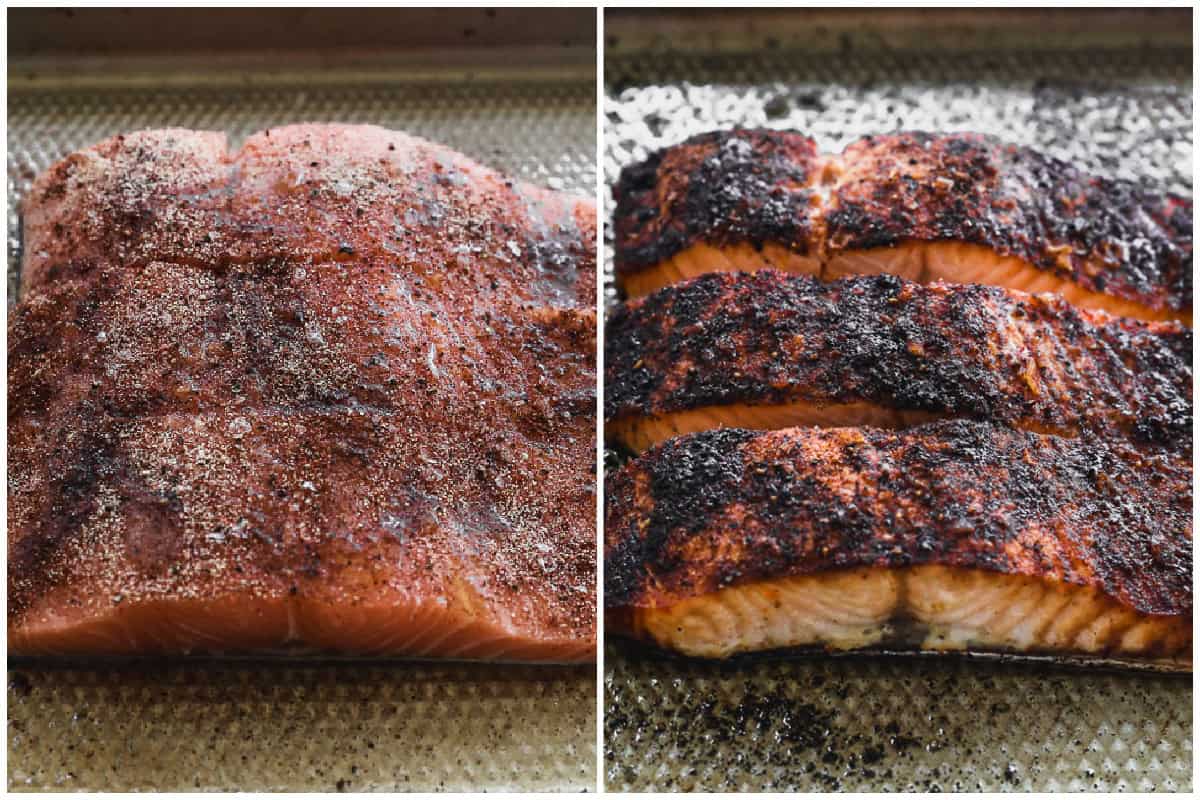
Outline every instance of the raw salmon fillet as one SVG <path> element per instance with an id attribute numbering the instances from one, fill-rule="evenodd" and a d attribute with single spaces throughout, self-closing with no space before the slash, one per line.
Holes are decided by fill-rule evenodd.
<path id="1" fill-rule="evenodd" d="M 607 438 L 638 452 L 678 434 L 720 427 L 776 429 L 800 425 L 906 427 L 945 417 L 987 420 L 1034 431 L 1074 436 L 1085 430 L 1146 445 L 1190 453 L 1192 434 L 1192 329 L 1178 322 L 1145 322 L 1074 307 L 1053 293 L 1036 295 L 981 285 L 919 284 L 889 275 L 859 276 L 824 282 L 811 277 L 764 270 L 754 273 L 711 273 L 623 303 L 610 316 L 605 327 L 605 409 Z"/>
<path id="2" fill-rule="evenodd" d="M 610 629 L 694 656 L 723 657 L 742 652 L 798 647 L 844 650 L 874 645 L 896 648 L 1068 654 L 1153 660 L 1190 669 L 1192 626 L 1192 498 L 1190 458 L 1091 435 L 1066 438 L 954 419 L 903 430 L 796 428 L 765 433 L 732 428 L 677 437 L 610 474 L 606 495 L 605 552 L 605 618 Z"/>
<path id="3" fill-rule="evenodd" d="M 444 147 L 373 126 L 302 125 L 260 132 L 232 152 L 221 134 L 166 129 L 120 136 L 68 157 L 39 178 L 25 204 L 23 295 L 8 319 L 8 642 L 11 655 L 279 651 L 586 662 L 595 658 L 595 212 L 591 202 L 512 181 Z"/>
<path id="4" fill-rule="evenodd" d="M 614 190 L 617 206 L 614 221 L 616 279 L 628 296 L 639 296 L 684 278 L 708 272 L 772 268 L 830 279 L 849 274 L 891 273 L 913 280 L 988 284 L 1030 292 L 1055 291 L 1076 305 L 1149 320 L 1176 319 L 1190 324 L 1192 309 L 1192 199 L 1152 193 L 1133 183 L 1090 176 L 1061 161 L 982 135 L 911 132 L 869 137 L 850 144 L 840 155 L 822 155 L 810 138 L 788 131 L 728 130 L 701 134 L 625 169 Z"/>

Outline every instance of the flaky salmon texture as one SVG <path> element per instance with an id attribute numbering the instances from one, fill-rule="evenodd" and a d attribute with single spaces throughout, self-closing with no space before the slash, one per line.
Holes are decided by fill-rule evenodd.
<path id="1" fill-rule="evenodd" d="M 444 147 L 376 127 L 303 125 L 260 132 L 234 152 L 221 134 L 168 129 L 116 137 L 62 160 L 37 180 L 25 203 L 22 290 L 8 327 L 8 641 L 11 654 L 119 654 L 288 650 L 536 661 L 593 661 L 595 654 L 595 221 L 593 203 L 510 180 Z"/>
<path id="2" fill-rule="evenodd" d="M 1190 668 L 1192 629 L 1191 456 L 1146 451 L 1118 438 L 1049 436 L 981 422 L 954 420 L 897 431 L 868 428 L 797 428 L 768 432 L 728 429 L 677 437 L 634 460 L 608 477 L 605 532 L 605 602 L 608 627 L 693 656 L 722 657 L 741 652 L 798 647 L 850 650 L 869 646 L 1081 655 L 1137 659 Z"/>
<path id="3" fill-rule="evenodd" d="M 1077 305 L 1148 320 L 1176 319 L 1192 324 L 1192 199 L 1148 190 L 1133 183 L 1088 175 L 1060 160 L 980 134 L 907 132 L 861 138 L 839 154 L 821 154 L 813 140 L 797 132 L 765 130 L 731 130 L 706 133 L 655 153 L 624 170 L 615 188 L 614 249 L 617 284 L 630 296 L 642 295 L 681 279 L 708 272 L 771 268 L 831 279 L 850 274 L 890 273 L 913 280 L 989 284 L 1033 293 L 1054 291 Z"/>

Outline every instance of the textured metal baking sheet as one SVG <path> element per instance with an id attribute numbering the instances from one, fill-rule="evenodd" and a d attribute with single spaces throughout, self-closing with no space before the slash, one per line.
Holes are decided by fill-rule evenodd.
<path id="1" fill-rule="evenodd" d="M 9 670 L 8 785 L 11 790 L 474 790 L 579 791 L 595 789 L 595 668 L 449 664 L 282 664 L 238 662 L 82 669 L 20 666 Z M 445 143 L 511 174 L 544 185 L 591 194 L 595 178 L 595 81 L 537 69 L 494 79 L 479 71 L 423 72 L 418 80 L 404 81 L 404 73 L 340 78 L 337 72 L 274 71 L 266 79 L 171 73 L 170 89 L 112 72 L 111 83 L 91 77 L 85 89 L 58 75 L 49 89 L 10 64 L 8 107 L 8 220 L 10 303 L 18 253 L 16 204 L 34 176 L 61 156 L 117 133 L 148 127 L 176 126 L 227 131 L 236 142 L 253 131 L 294 122 L 323 121 L 375 123 Z"/>
<path id="2" fill-rule="evenodd" d="M 725 664 L 666 658 L 617 640 L 606 648 L 604 778 L 609 791 L 1030 790 L 1192 790 L 1192 685 L 1189 677 L 1072 670 L 1045 663 L 991 663 L 965 659 L 866 658 L 754 660 Z M 824 149 L 835 151 L 861 135 L 904 129 L 983 131 L 1032 146 L 1095 171 L 1192 193 L 1192 60 L 1190 48 L 1100 47 L 1079 36 L 1067 47 L 908 51 L 870 46 L 881 39 L 860 26 L 853 34 L 823 33 L 836 41 L 795 49 L 776 31 L 753 47 L 712 49 L 660 36 L 656 47 L 607 56 L 603 177 L 612 186 L 622 166 L 701 131 L 740 125 L 796 129 L 813 135 Z M 609 42 L 621 35 L 616 26 L 605 25 Z M 620 460 L 609 452 L 606 467 Z"/>
<path id="3" fill-rule="evenodd" d="M 606 650 L 604 776 L 608 791 L 1190 791 L 1192 784 L 1191 684 L 1189 678 L 1069 671 L 1044 665 L 996 664 L 960 660 L 806 659 L 723 665 L 633 655 L 614 645 Z"/>
<path id="4" fill-rule="evenodd" d="M 220 790 L 263 791 L 503 791 L 590 790 L 595 786 L 595 668 L 444 665 L 294 665 L 240 664 L 162 665 L 116 670 L 8 670 L 8 785 L 10 790 L 68 791 L 72 790 L 171 791 Z"/>

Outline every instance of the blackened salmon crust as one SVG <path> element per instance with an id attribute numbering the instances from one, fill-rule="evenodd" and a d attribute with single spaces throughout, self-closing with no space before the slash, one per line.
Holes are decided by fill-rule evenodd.
<path id="1" fill-rule="evenodd" d="M 785 132 L 747 130 L 734 132 L 718 131 L 698 135 L 679 145 L 655 152 L 646 161 L 625 167 L 614 190 L 617 206 L 614 220 L 617 246 L 617 269 L 620 274 L 650 267 L 700 241 L 712 244 L 775 243 L 805 254 L 814 240 L 810 217 L 813 194 L 811 186 L 820 163 L 815 143 L 803 135 Z"/>
<path id="2" fill-rule="evenodd" d="M 737 584 L 865 566 L 898 567 L 933 564 L 1028 576 L 1095 589 L 1138 612 L 1153 615 L 1190 615 L 1192 606 L 1191 469 L 1186 460 L 1092 437 L 1072 439 L 1034 434 L 976 422 L 947 421 L 896 432 L 873 429 L 794 429 L 764 433 L 729 428 L 680 437 L 640 456 L 610 476 L 607 486 L 605 537 L 605 601 L 607 608 L 661 607 Z"/>
<path id="3" fill-rule="evenodd" d="M 908 240 L 969 242 L 1019 257 L 1041 269 L 1053 272 L 1090 290 L 1140 302 L 1152 308 L 1190 309 L 1192 301 L 1192 206 L 1190 198 L 1150 193 L 1131 182 L 1090 176 L 1060 160 L 980 134 L 939 135 L 917 132 L 865 138 L 849 146 L 841 157 L 849 165 L 863 165 L 868 172 L 838 186 L 825 221 L 830 250 L 858 250 L 892 246 Z"/>
<path id="4" fill-rule="evenodd" d="M 1188 311 L 1192 303 L 1192 199 L 1153 192 L 1131 182 L 1091 176 L 1064 162 L 981 134 L 909 132 L 865 138 L 849 145 L 841 155 L 821 158 L 813 141 L 795 132 L 740 129 L 705 133 L 651 155 L 646 161 L 626 168 L 616 186 L 615 261 L 618 281 L 665 261 L 693 245 L 774 244 L 824 260 L 841 252 L 891 247 L 910 241 L 970 243 L 1018 258 L 1088 289 L 1161 310 Z"/>
<path id="5" fill-rule="evenodd" d="M 892 409 L 923 411 L 1072 434 L 1082 429 L 1190 450 L 1192 413 L 1192 329 L 1175 322 L 1149 323 L 1076 308 L 1058 298 L 977 285 L 926 286 L 888 275 L 854 277 L 827 283 L 808 277 L 766 270 L 755 273 L 712 273 L 621 304 L 606 323 L 605 412 L 607 421 L 740 403 L 760 405 L 804 401 L 821 404 L 867 401 Z"/>

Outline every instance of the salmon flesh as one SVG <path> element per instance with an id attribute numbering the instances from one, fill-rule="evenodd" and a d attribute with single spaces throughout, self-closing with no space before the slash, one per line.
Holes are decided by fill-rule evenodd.
<path id="1" fill-rule="evenodd" d="M 827 281 L 765 269 L 755 273 L 710 273 L 624 303 L 612 312 L 605 326 L 606 436 L 637 452 L 680 434 L 721 427 L 773 429 L 797 426 L 902 428 L 946 417 L 987 420 L 1034 431 L 1074 437 L 1085 431 L 1190 454 L 1192 437 L 1192 329 L 1178 322 L 1146 322 L 1075 307 L 1053 294 L 1032 295 L 983 285 L 923 285 L 889 275 L 860 276 Z"/>
<path id="2" fill-rule="evenodd" d="M 612 630 L 693 656 L 718 658 L 744 652 L 796 647 L 850 650 L 874 645 L 940 651 L 962 650 L 1132 658 L 1190 668 L 1192 629 L 1191 458 L 1089 434 L 1067 439 L 972 420 L 932 422 L 906 430 L 798 428 L 769 432 L 729 429 L 677 437 L 611 473 L 606 492 L 605 555 L 606 624 Z"/>
<path id="3" fill-rule="evenodd" d="M 221 134 L 166 129 L 117 137 L 63 159 L 37 180 L 25 204 L 22 293 L 8 326 L 8 653 L 65 655 L 285 651 L 536 661 L 595 660 L 595 204 L 513 181 L 443 147 L 384 128 L 305 124 L 263 131 L 232 152 Z"/>
<path id="4" fill-rule="evenodd" d="M 902 133 L 869 137 L 850 144 L 840 155 L 821 155 L 812 139 L 791 131 L 731 130 L 701 134 L 624 169 L 615 189 L 614 249 L 617 283 L 629 296 L 638 296 L 683 279 L 709 272 L 772 268 L 830 279 L 846 275 L 888 273 L 912 280 L 987 284 L 1034 293 L 1052 291 L 1080 306 L 1148 320 L 1176 319 L 1192 324 L 1192 199 L 1150 192 L 1134 183 L 1090 176 L 1059 160 L 979 134 Z"/>

